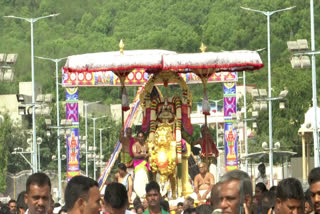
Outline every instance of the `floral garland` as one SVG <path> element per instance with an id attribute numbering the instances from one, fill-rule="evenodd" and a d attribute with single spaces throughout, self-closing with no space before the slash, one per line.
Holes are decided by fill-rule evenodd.
<path id="1" fill-rule="evenodd" d="M 173 103 L 174 103 L 176 111 L 175 119 L 174 122 L 173 133 L 176 140 L 177 161 L 177 163 L 181 163 L 181 156 L 182 151 L 181 140 L 181 123 L 182 119 L 181 108 L 181 101 L 179 97 L 170 97 L 172 98 L 168 98 L 168 102 Z M 154 143 L 155 139 L 155 133 L 157 126 L 157 107 L 160 103 L 164 102 L 164 98 L 156 98 L 152 100 L 151 109 L 150 122 L 150 126 L 149 141 L 153 143 Z"/>

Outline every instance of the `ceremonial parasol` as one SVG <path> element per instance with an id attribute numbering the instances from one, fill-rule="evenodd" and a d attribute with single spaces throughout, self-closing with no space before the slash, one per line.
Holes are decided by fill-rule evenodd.
<path id="1" fill-rule="evenodd" d="M 256 51 L 249 51 L 245 50 L 237 51 L 211 52 L 205 52 L 206 48 L 202 43 L 200 49 L 203 53 L 195 53 L 179 54 L 163 56 L 163 70 L 174 70 L 177 72 L 192 72 L 199 76 L 202 81 L 204 89 L 203 104 L 203 113 L 205 116 L 205 126 L 207 126 L 207 115 L 210 115 L 210 105 L 208 100 L 207 91 L 207 82 L 211 75 L 216 72 L 229 71 L 234 71 L 232 72 L 248 70 L 250 71 L 259 69 L 263 67 L 263 64 L 259 55 Z M 206 151 L 208 151 L 208 143 L 206 143 Z M 208 164 L 208 156 L 206 152 L 206 160 Z"/>
<path id="2" fill-rule="evenodd" d="M 176 54 L 176 52 L 164 50 L 131 50 L 123 51 L 124 45 L 121 39 L 119 46 L 121 51 L 93 53 L 78 55 L 69 56 L 64 67 L 64 72 L 79 72 L 77 73 L 86 72 L 111 71 L 117 75 L 121 83 L 122 91 L 122 112 L 129 110 L 129 102 L 125 87 L 125 79 L 130 72 L 135 69 L 143 69 L 149 73 L 156 73 L 161 71 L 162 67 L 163 55 L 169 55 Z M 123 115 L 122 117 L 122 125 L 123 123 Z"/>

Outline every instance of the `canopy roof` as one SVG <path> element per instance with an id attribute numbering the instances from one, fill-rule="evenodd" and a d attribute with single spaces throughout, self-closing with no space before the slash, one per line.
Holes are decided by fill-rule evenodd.
<path id="1" fill-rule="evenodd" d="M 249 154 L 244 156 L 243 158 L 246 159 L 262 159 L 263 157 L 267 157 L 269 155 L 269 151 L 261 151 L 263 152 L 258 152 Z M 286 158 L 290 156 L 296 155 L 297 154 L 296 152 L 286 151 L 273 151 L 273 155 L 278 157 L 282 156 L 280 157 Z"/>
<path id="2" fill-rule="evenodd" d="M 171 69 L 175 70 L 179 70 L 183 72 L 192 72 L 193 69 L 212 69 L 215 71 L 231 71 L 254 70 L 259 69 L 264 66 L 259 55 L 256 51 L 248 51 L 244 50 L 238 51 L 213 52 L 199 53 L 192 53 L 178 54 L 174 51 L 160 50 L 127 50 L 122 55 L 119 51 L 94 53 L 69 56 L 63 70 L 70 72 L 86 72 L 109 71 L 120 71 L 124 70 L 126 71 L 137 68 L 167 70 Z"/>
<path id="3" fill-rule="evenodd" d="M 91 53 L 86 54 L 69 56 L 64 67 L 64 71 L 75 72 L 87 72 L 108 71 L 112 71 L 131 70 L 136 68 L 153 69 L 162 68 L 162 60 L 164 55 L 169 55 L 176 54 L 176 52 L 164 50 L 127 50 L 122 54 L 118 51 L 109 52 Z"/>
<path id="4" fill-rule="evenodd" d="M 181 69 L 186 69 L 190 70 L 199 69 L 212 69 L 215 71 L 233 71 L 254 70 L 262 68 L 263 64 L 259 55 L 256 51 L 251 51 L 241 50 L 239 51 L 211 52 L 201 53 L 192 53 L 163 56 L 163 70 L 174 69 L 174 70 Z"/>

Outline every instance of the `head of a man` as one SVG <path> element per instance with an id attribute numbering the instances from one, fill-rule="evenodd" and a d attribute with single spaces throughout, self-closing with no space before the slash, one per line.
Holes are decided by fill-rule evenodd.
<path id="1" fill-rule="evenodd" d="M 119 183 L 115 183 L 115 182 L 108 185 L 107 186 L 105 190 L 104 196 L 104 200 L 107 213 L 108 212 L 111 214 L 124 214 L 129 204 L 128 201 L 128 197 L 126 189 L 124 185 Z"/>
<path id="2" fill-rule="evenodd" d="M 222 182 L 217 182 L 213 187 L 211 191 L 211 206 L 212 206 L 214 210 L 218 208 L 219 208 L 220 200 L 221 183 Z"/>
<path id="3" fill-rule="evenodd" d="M 30 214 L 46 214 L 50 206 L 51 194 L 51 183 L 50 179 L 46 174 L 42 173 L 34 173 L 28 177 L 26 184 L 26 192 L 24 196 L 25 203 L 27 204 L 28 208 Z"/>
<path id="4" fill-rule="evenodd" d="M 221 182 L 221 188 L 219 198 L 220 196 L 219 208 L 221 208 L 223 213 L 230 213 L 235 214 L 244 213 L 243 203 L 244 205 L 244 202 L 249 210 L 251 205 L 252 199 L 252 184 L 250 178 L 246 172 L 239 170 L 234 170 L 229 172 L 228 172 L 222 177 Z"/>
<path id="5" fill-rule="evenodd" d="M 126 131 L 126 137 L 127 137 L 131 138 L 132 136 L 132 129 L 131 128 L 127 128 Z"/>
<path id="6" fill-rule="evenodd" d="M 15 200 L 13 199 L 12 199 L 8 202 L 8 206 L 10 210 L 10 213 L 12 214 L 16 214 L 17 212 L 17 204 Z"/>
<path id="7" fill-rule="evenodd" d="M 207 172 L 207 165 L 204 163 L 202 161 L 199 165 L 199 168 L 200 174 L 206 174 Z"/>
<path id="8" fill-rule="evenodd" d="M 192 197 L 188 197 L 184 200 L 183 205 L 183 210 L 185 210 L 189 208 L 194 208 L 194 199 Z"/>
<path id="9" fill-rule="evenodd" d="M 124 177 L 127 173 L 127 169 L 125 165 L 126 164 L 120 163 L 118 165 L 118 172 L 121 177 Z"/>
<path id="10" fill-rule="evenodd" d="M 144 209 L 144 210 L 148 209 L 148 201 L 146 199 L 141 202 L 143 203 L 141 203 Z"/>
<path id="11" fill-rule="evenodd" d="M 138 205 L 136 208 L 136 213 L 138 214 L 142 214 L 144 211 L 144 207 L 142 205 Z"/>
<path id="12" fill-rule="evenodd" d="M 177 205 L 177 213 L 181 213 L 183 210 L 183 202 L 179 202 Z"/>
<path id="13" fill-rule="evenodd" d="M 276 199 L 276 193 L 271 191 L 267 191 L 263 192 L 261 199 L 261 209 L 260 207 L 261 213 L 268 213 L 269 210 L 273 208 L 274 208 L 275 203 Z"/>
<path id="14" fill-rule="evenodd" d="M 266 171 L 265 164 L 264 163 L 260 163 L 258 166 L 258 171 L 259 171 L 261 175 L 265 175 L 265 169 Z"/>
<path id="15" fill-rule="evenodd" d="M 311 194 L 310 189 L 307 189 L 304 193 L 305 200 L 304 203 L 304 213 L 310 213 L 314 210 L 313 209 L 311 198 Z"/>
<path id="16" fill-rule="evenodd" d="M 146 199 L 148 203 L 148 207 L 151 208 L 156 208 L 156 209 L 160 207 L 160 187 L 158 183 L 154 181 L 151 181 L 151 182 L 147 184 L 145 189 L 146 191 Z"/>
<path id="17" fill-rule="evenodd" d="M 295 178 L 287 178 L 280 181 L 277 187 L 276 200 L 275 209 L 274 209 L 276 214 L 292 214 L 296 213 L 297 214 L 301 212 L 302 210 L 304 198 L 304 193 L 300 181 Z"/>
<path id="18" fill-rule="evenodd" d="M 318 167 L 313 169 L 312 169 L 309 174 L 308 178 L 309 188 L 310 186 L 311 199 L 313 206 L 314 212 L 317 214 L 319 214 L 320 212 L 320 167 Z"/>
<path id="19" fill-rule="evenodd" d="M 266 185 L 264 183 L 260 182 L 256 184 L 255 189 L 255 196 L 258 202 L 261 202 L 262 196 L 265 191 L 267 191 Z"/>
<path id="20" fill-rule="evenodd" d="M 65 206 L 68 212 L 68 213 L 72 213 L 91 214 L 98 214 L 101 210 L 100 197 L 100 193 L 98 187 L 98 183 L 92 179 L 84 176 L 75 176 L 69 181 L 65 190 Z"/>
<path id="21" fill-rule="evenodd" d="M 137 141 L 141 144 L 145 143 L 144 142 L 144 133 L 141 131 L 139 131 L 137 135 Z"/>
<path id="22" fill-rule="evenodd" d="M 23 192 L 20 192 L 17 198 L 17 210 L 18 210 L 20 214 L 24 214 L 25 212 L 28 208 L 27 204 L 25 202 L 24 197 L 26 193 L 26 191 L 21 191 Z"/>

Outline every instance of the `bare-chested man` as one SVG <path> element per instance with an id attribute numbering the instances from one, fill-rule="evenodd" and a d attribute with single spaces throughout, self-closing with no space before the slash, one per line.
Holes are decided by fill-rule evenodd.
<path id="1" fill-rule="evenodd" d="M 148 159 L 149 157 L 147 145 L 145 145 L 144 138 L 144 133 L 140 131 L 137 136 L 137 140 L 134 144 L 132 148 L 133 156 L 134 156 L 133 160 L 135 177 L 134 182 L 134 187 L 135 191 L 139 197 L 141 197 L 146 194 L 145 193 L 145 187 L 148 182 L 148 174 L 149 168 Z"/>
<path id="2" fill-rule="evenodd" d="M 122 151 L 121 158 L 121 162 L 124 163 L 127 168 L 132 167 L 133 163 L 133 159 L 132 158 L 133 154 L 132 153 L 131 148 L 134 143 L 134 139 L 132 136 L 132 130 L 131 128 L 127 128 L 126 131 L 126 136 L 124 136 L 124 132 L 123 129 L 121 130 L 120 135 L 120 139 L 119 139 L 122 145 Z"/>
<path id="3" fill-rule="evenodd" d="M 214 175 L 209 172 L 208 172 L 206 164 L 201 162 L 199 165 L 199 167 L 200 173 L 195 176 L 194 181 L 194 193 L 192 194 L 191 195 L 192 198 L 200 200 L 207 200 L 205 199 L 210 197 L 210 195 L 211 191 L 214 185 Z"/>

